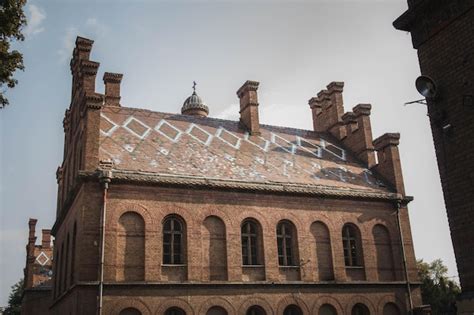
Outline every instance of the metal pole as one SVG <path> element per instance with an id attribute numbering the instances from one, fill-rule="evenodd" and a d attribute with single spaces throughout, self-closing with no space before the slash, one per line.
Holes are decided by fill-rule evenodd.
<path id="1" fill-rule="evenodd" d="M 103 298 L 104 276 L 104 272 L 105 250 L 105 225 L 106 221 L 107 201 L 107 194 L 109 186 L 111 179 L 111 171 L 105 171 L 101 174 L 100 181 L 103 185 L 103 198 L 101 218 L 100 227 L 100 257 L 99 280 L 99 286 L 98 309 L 98 315 L 102 315 L 103 307 Z"/>
<path id="2" fill-rule="evenodd" d="M 400 241 L 402 253 L 404 271 L 405 275 L 407 291 L 409 300 L 409 315 L 413 314 L 413 305 L 411 289 L 409 277 L 408 272 L 405 249 L 404 245 L 404 241 L 401 222 L 400 213 L 400 206 L 401 202 L 397 201 L 396 205 L 397 209 L 397 220 L 400 237 Z"/>

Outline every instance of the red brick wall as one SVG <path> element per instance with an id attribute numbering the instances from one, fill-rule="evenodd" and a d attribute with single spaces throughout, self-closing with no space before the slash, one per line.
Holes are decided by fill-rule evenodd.
<path id="1" fill-rule="evenodd" d="M 425 29 L 430 35 L 425 42 L 417 43 L 419 60 L 422 74 L 429 76 L 436 82 L 439 91 L 437 99 L 428 101 L 428 109 L 446 207 L 462 290 L 474 291 L 474 231 L 472 227 L 474 223 L 473 215 L 474 211 L 474 175 L 474 140 L 472 133 L 474 122 L 474 107 L 473 103 L 474 85 L 474 42 L 473 38 L 474 30 L 474 6 L 460 15 L 456 10 L 462 2 L 467 6 L 468 1 L 461 1 L 449 8 L 439 4 L 433 6 L 425 16 L 419 17 L 419 21 L 424 20 L 426 24 Z M 437 12 L 441 12 L 449 19 L 436 21 Z M 450 130 L 443 131 L 443 126 L 451 125 Z M 420 36 L 415 33 L 414 40 Z"/>

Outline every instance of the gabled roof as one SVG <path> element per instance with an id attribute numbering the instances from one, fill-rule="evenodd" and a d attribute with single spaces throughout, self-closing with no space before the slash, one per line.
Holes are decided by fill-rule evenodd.
<path id="1" fill-rule="evenodd" d="M 121 107 L 105 107 L 101 110 L 100 133 L 100 160 L 112 160 L 115 170 L 130 171 L 176 176 L 251 182 L 262 185 L 280 183 L 325 187 L 384 194 L 392 192 L 358 160 L 328 133 L 321 133 L 305 130 L 264 125 L 260 125 L 261 136 L 251 136 L 235 121 L 173 114 Z"/>

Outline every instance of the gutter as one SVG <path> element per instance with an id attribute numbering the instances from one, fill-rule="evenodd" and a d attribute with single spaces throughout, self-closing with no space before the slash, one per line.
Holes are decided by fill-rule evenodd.
<path id="1" fill-rule="evenodd" d="M 106 222 L 107 200 L 107 194 L 112 175 L 112 171 L 108 170 L 109 171 L 105 170 L 100 173 L 99 178 L 100 181 L 103 186 L 103 201 L 101 214 L 100 231 L 100 256 L 99 279 L 99 288 L 98 305 L 97 314 L 102 315 L 103 307 L 103 299 L 104 277 L 104 272 L 105 250 L 105 232 Z"/>
<path id="2" fill-rule="evenodd" d="M 400 239 L 400 243 L 402 254 L 403 262 L 403 266 L 405 277 L 405 281 L 407 293 L 409 301 L 409 312 L 407 312 L 411 315 L 413 314 L 413 308 L 414 310 L 413 304 L 411 288 L 408 272 L 408 268 L 407 264 L 405 248 L 401 222 L 400 211 L 401 206 L 402 202 L 398 201 L 396 204 L 397 212 L 397 221 Z"/>

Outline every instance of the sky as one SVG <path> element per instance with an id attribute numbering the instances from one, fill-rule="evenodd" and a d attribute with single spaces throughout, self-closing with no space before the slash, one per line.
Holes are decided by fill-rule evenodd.
<path id="1" fill-rule="evenodd" d="M 11 286 L 23 276 L 28 232 L 28 217 L 38 218 L 37 234 L 39 243 L 41 228 L 51 228 L 55 220 L 57 187 L 55 173 L 62 161 L 64 112 L 70 103 L 71 79 L 69 64 L 76 35 L 84 36 L 95 41 L 90 59 L 101 62 L 96 82 L 96 91 L 103 92 L 102 76 L 105 71 L 123 73 L 122 102 L 123 106 L 178 113 L 185 99 L 192 93 L 192 81 L 197 81 L 197 91 L 210 108 L 210 117 L 238 119 L 238 99 L 235 93 L 245 80 L 259 80 L 260 123 L 308 129 L 312 128 L 311 112 L 307 102 L 331 81 L 345 81 L 344 100 L 346 112 L 359 103 L 372 103 L 371 118 L 374 138 L 386 132 L 401 132 L 400 151 L 407 194 L 416 197 L 409 205 L 411 225 L 416 256 L 429 262 L 440 257 L 449 267 L 449 276 L 458 278 L 426 108 L 419 104 L 404 106 L 405 102 L 421 99 L 413 83 L 420 73 L 416 52 L 412 47 L 410 34 L 394 30 L 392 23 L 408 7 L 405 0 L 351 1 L 283 1 L 261 0 L 155 1 L 29 0 L 25 8 L 29 24 L 24 30 L 26 41 L 14 45 L 24 54 L 25 71 L 16 73 L 19 85 L 6 93 L 11 105 L 0 111 L 0 296 L 0 305 L 6 305 Z"/>

